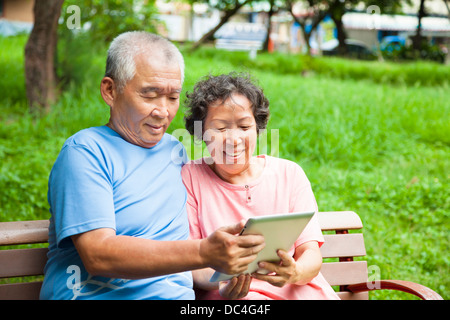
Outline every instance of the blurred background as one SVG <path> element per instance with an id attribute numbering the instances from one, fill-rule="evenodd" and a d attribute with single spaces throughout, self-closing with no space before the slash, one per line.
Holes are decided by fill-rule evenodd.
<path id="1" fill-rule="evenodd" d="M 90 0 L 0 0 L 0 221 L 48 219 L 47 182 L 51 168 L 65 140 L 83 128 L 107 124 L 109 112 L 99 93 L 99 85 L 104 73 L 108 45 L 113 38 L 124 31 L 145 30 L 163 35 L 176 43 L 185 57 L 186 75 L 180 109 L 167 133 L 183 128 L 184 96 L 202 76 L 239 71 L 251 73 L 263 89 L 270 102 L 271 117 L 258 151 L 289 159 L 301 165 L 310 180 L 321 211 L 350 210 L 357 212 L 363 221 L 368 263 L 380 272 L 379 278 L 414 281 L 430 287 L 447 300 L 450 294 L 448 253 L 450 202 L 449 192 L 450 170 L 450 71 L 448 50 L 450 46 L 450 3 L 446 0 L 301 0 L 297 1 L 255 0 L 198 1 Z M 202 156 L 203 147 L 186 135 L 181 139 L 191 158 Z M 388 291 L 371 293 L 371 299 L 412 299 L 410 295 Z"/>

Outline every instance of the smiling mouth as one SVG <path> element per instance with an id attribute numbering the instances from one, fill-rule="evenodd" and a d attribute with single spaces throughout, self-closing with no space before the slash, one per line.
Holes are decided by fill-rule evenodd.
<path id="1" fill-rule="evenodd" d="M 242 150 L 230 152 L 224 151 L 223 154 L 224 156 L 222 160 L 220 161 L 223 161 L 223 164 L 231 164 L 229 165 L 241 164 L 245 163 L 245 149 Z"/>
<path id="2" fill-rule="evenodd" d="M 150 129 L 151 131 L 155 133 L 159 133 L 163 131 L 164 131 L 164 126 L 162 125 L 156 125 L 146 124 Z"/>
<path id="3" fill-rule="evenodd" d="M 236 151 L 232 153 L 226 152 L 227 151 L 223 152 L 228 156 L 232 157 L 236 157 L 240 155 L 245 151 L 243 150 L 239 151 Z"/>
<path id="4" fill-rule="evenodd" d="M 226 158 L 233 160 L 235 160 L 239 158 L 244 154 L 245 154 L 245 149 L 242 149 L 242 150 L 230 152 L 227 152 L 226 150 L 223 152 Z"/>

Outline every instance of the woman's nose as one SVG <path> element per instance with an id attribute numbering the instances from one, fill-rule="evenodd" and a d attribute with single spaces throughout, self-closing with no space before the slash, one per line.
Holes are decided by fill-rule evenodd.
<path id="1" fill-rule="evenodd" d="M 236 129 L 229 129 L 231 130 L 227 130 L 226 143 L 232 145 L 237 145 L 243 142 L 243 134 L 242 130 Z"/>

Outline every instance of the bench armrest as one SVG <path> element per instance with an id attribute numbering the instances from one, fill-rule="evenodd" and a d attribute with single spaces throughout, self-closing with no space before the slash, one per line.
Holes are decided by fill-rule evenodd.
<path id="1" fill-rule="evenodd" d="M 424 300 L 443 300 L 443 298 L 437 293 L 429 288 L 419 284 L 408 281 L 398 280 L 380 280 L 375 283 L 371 282 L 365 282 L 346 286 L 347 290 L 353 293 L 357 293 L 361 292 L 377 290 L 396 290 L 412 294 Z"/>

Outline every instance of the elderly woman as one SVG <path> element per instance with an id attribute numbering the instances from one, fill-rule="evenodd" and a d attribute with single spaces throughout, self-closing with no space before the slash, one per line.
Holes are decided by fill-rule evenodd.
<path id="1" fill-rule="evenodd" d="M 219 227 L 255 216 L 290 212 L 317 211 L 317 206 L 310 183 L 302 169 L 294 162 L 265 155 L 253 156 L 256 146 L 258 134 L 265 128 L 269 117 L 269 103 L 260 88 L 254 84 L 248 75 L 232 73 L 227 75 L 209 76 L 195 85 L 193 92 L 187 94 L 187 114 L 185 118 L 186 126 L 190 133 L 194 135 L 194 124 L 201 123 L 202 127 L 200 139 L 205 142 L 211 157 L 198 159 L 185 165 L 182 170 L 182 177 L 188 193 L 187 205 L 190 227 L 190 238 L 201 239 L 206 237 Z M 337 295 L 320 273 L 322 259 L 319 248 L 324 241 L 316 216 L 314 216 L 289 252 L 279 250 L 280 263 L 259 262 L 259 267 L 270 271 L 268 275 L 259 274 L 241 275 L 228 281 L 214 283 L 208 282 L 214 270 L 208 268 L 197 270 L 193 272 L 195 286 L 204 292 L 200 298 L 209 299 L 235 299 L 239 298 L 252 299 L 338 299 Z"/>

